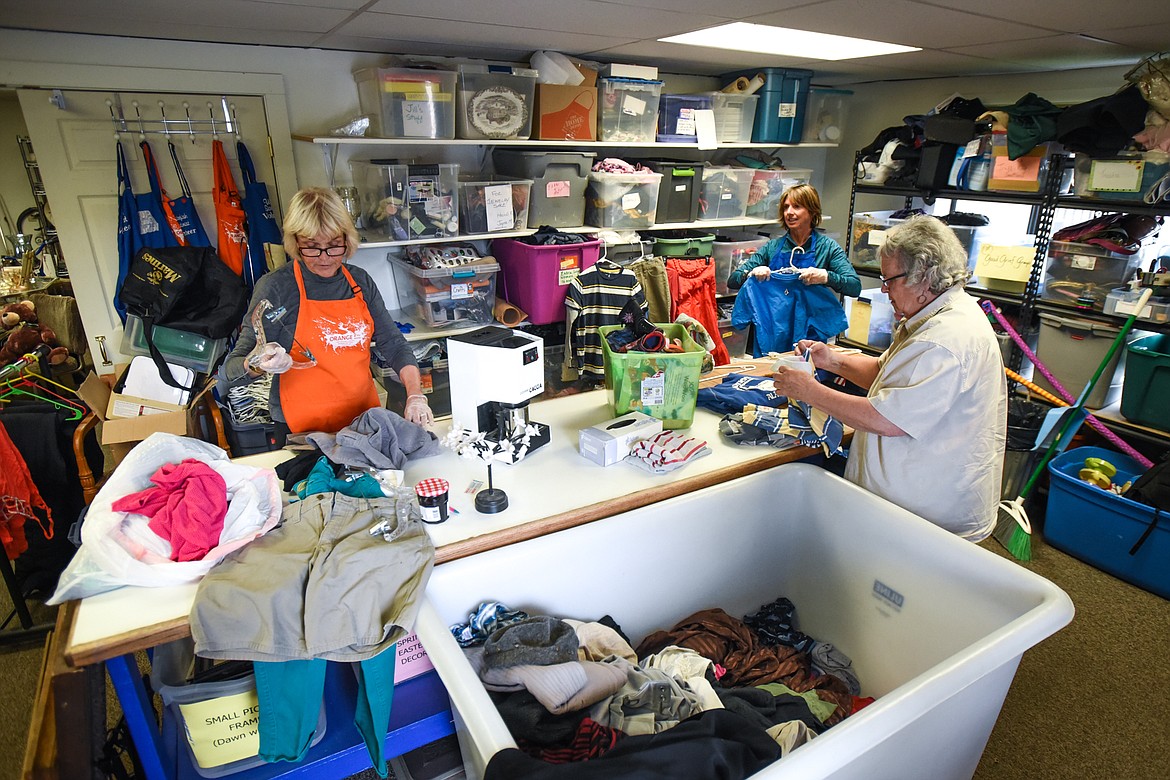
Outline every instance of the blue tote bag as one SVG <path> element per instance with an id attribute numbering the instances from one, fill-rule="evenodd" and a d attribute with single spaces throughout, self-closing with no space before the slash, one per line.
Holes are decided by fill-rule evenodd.
<path id="1" fill-rule="evenodd" d="M 210 240 L 202 224 L 194 203 L 185 174 L 180 164 L 175 146 L 168 139 L 168 147 L 182 192 L 180 196 L 167 199 L 167 205 L 175 222 L 174 226 L 182 233 L 186 246 L 211 246 Z"/>
<path id="2" fill-rule="evenodd" d="M 138 230 L 144 246 L 151 248 L 173 247 L 181 245 L 168 219 L 163 202 L 162 188 L 149 144 L 144 139 L 140 144 L 146 165 L 150 187 L 149 191 L 134 195 L 137 211 Z"/>
<path id="3" fill-rule="evenodd" d="M 144 245 L 138 232 L 138 209 L 129 176 L 122 145 L 119 140 L 116 145 L 118 205 L 118 275 L 114 298 L 114 306 L 121 320 L 125 323 L 126 309 L 120 298 L 120 292 L 126 278 L 131 261 L 138 249 Z"/>
<path id="4" fill-rule="evenodd" d="M 274 213 L 266 185 L 257 181 L 254 166 L 249 153 L 242 142 L 237 141 L 237 156 L 242 176 L 243 188 L 241 203 L 246 216 L 247 252 L 242 275 L 250 290 L 257 280 L 268 271 L 264 248 L 265 243 L 281 244 L 283 240 L 282 232 L 274 217 Z"/>

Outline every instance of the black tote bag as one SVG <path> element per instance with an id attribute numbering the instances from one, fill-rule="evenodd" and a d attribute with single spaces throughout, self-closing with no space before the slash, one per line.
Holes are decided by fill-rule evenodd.
<path id="1" fill-rule="evenodd" d="M 220 261 L 213 247 L 142 248 L 135 256 L 120 291 L 120 298 L 129 313 L 141 318 L 148 348 L 164 382 L 173 387 L 187 389 L 170 374 L 164 357 L 154 344 L 153 327 L 157 325 L 193 333 L 213 339 L 225 338 L 235 332 L 241 321 L 247 302 L 247 293 L 242 280 Z"/>

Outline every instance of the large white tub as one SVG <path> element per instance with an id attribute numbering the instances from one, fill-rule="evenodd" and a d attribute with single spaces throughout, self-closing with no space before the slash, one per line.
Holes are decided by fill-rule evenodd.
<path id="1" fill-rule="evenodd" d="M 587 525 L 436 566 L 417 630 L 450 695 L 468 775 L 477 778 L 495 751 L 515 744 L 446 627 L 460 621 L 484 599 L 536 613 L 590 620 L 610 613 L 636 645 L 645 636 L 701 609 L 720 607 L 738 618 L 783 595 L 795 602 L 800 630 L 833 644 L 851 657 L 865 695 L 877 701 L 753 777 L 770 780 L 818 778 L 880 780 L 971 778 L 1024 651 L 1069 623 L 1074 607 L 1064 591 L 1014 563 L 960 539 L 816 467 L 793 463 Z"/>

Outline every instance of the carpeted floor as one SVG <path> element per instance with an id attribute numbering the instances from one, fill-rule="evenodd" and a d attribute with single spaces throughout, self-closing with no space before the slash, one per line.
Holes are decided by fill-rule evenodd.
<path id="1" fill-rule="evenodd" d="M 1170 734 L 1165 725 L 1166 700 L 1170 694 L 1170 602 L 1120 581 L 1038 541 L 1034 545 L 1034 561 L 1023 565 L 1064 588 L 1078 610 L 1072 624 L 1025 654 L 977 772 L 975 780 L 1115 780 L 1163 780 L 1170 775 Z M 0 680 L 6 705 L 0 708 L 0 780 L 19 777 L 44 642 L 14 647 L 0 647 Z M 999 544 L 989 540 L 984 546 L 1007 557 Z M 37 618 L 52 619 L 48 610 L 40 609 Z M 11 607 L 2 602 L 0 607 L 5 615 Z M 932 780 L 928 767 L 921 780 Z M 356 777 L 374 778 L 372 770 Z"/>

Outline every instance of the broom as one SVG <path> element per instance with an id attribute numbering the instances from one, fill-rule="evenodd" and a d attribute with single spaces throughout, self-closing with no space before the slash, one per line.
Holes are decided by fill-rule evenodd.
<path id="1" fill-rule="evenodd" d="M 1055 409 L 1048 414 L 1063 417 L 1059 429 L 1025 485 L 1015 500 L 1000 502 L 997 523 L 993 533 L 994 538 L 1004 546 L 1012 556 L 1021 561 L 1030 561 L 1032 556 L 1031 549 L 1032 527 L 1024 506 L 1025 501 L 1051 459 L 1064 449 L 1087 415 L 1085 405 L 1097 382 L 1118 351 L 1136 321 L 1138 312 L 1142 311 L 1152 294 L 1152 288 L 1146 288 L 1083 391 L 1071 410 Z M 1045 440 L 1045 428 L 1037 438 L 1037 447 Z"/>

